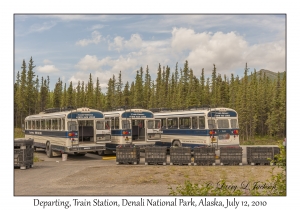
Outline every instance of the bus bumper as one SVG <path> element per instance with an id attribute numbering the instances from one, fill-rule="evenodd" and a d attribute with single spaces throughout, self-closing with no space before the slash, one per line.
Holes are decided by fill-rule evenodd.
<path id="1" fill-rule="evenodd" d="M 75 146 L 66 148 L 65 152 L 76 152 L 80 153 L 87 152 L 91 152 L 105 150 L 106 148 L 106 146 L 104 145 L 99 145 L 95 146 L 77 146 L 79 147 Z"/>

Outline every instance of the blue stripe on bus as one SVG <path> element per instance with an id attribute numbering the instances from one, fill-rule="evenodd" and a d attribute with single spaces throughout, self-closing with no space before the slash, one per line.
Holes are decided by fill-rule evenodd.
<path id="1" fill-rule="evenodd" d="M 162 129 L 163 133 L 161 134 L 166 135 L 188 135 L 205 136 L 209 136 L 209 132 L 210 130 L 205 129 L 207 130 L 190 129 Z M 233 130 L 239 130 L 237 129 L 215 129 L 217 135 L 219 134 L 223 134 L 228 133 L 232 135 L 233 134 Z"/>
<path id="2" fill-rule="evenodd" d="M 162 129 L 163 133 L 161 134 L 166 135 L 193 135 L 204 136 L 208 136 L 209 134 L 209 130 L 201 130 L 185 129 Z"/>
<path id="3" fill-rule="evenodd" d="M 55 131 L 39 130 L 25 130 L 25 134 L 28 135 L 45 136 L 54 137 L 69 138 L 68 133 L 71 131 Z M 78 136 L 78 134 L 78 132 L 74 132 L 76 135 L 77 133 L 77 135 L 71 137 L 73 138 L 77 138 Z"/>
<path id="4" fill-rule="evenodd" d="M 111 130 L 111 135 L 114 136 L 131 136 L 131 129 L 122 129 L 124 130 L 120 129 L 116 129 L 118 130 Z M 126 134 L 123 134 L 123 131 L 127 131 L 130 133 Z"/>

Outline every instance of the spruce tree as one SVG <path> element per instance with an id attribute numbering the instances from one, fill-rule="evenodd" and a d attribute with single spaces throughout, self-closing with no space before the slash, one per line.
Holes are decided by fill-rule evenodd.
<path id="1" fill-rule="evenodd" d="M 124 88 L 123 93 L 123 103 L 126 108 L 127 109 L 130 105 L 131 104 L 130 97 L 129 82 L 127 81 Z"/>
<path id="2" fill-rule="evenodd" d="M 143 96 L 144 94 L 144 100 L 143 104 L 144 104 L 146 109 L 149 109 L 150 107 L 149 103 L 151 95 L 151 77 L 149 73 L 149 69 L 147 64 L 147 66 L 145 76 L 145 84 L 143 89 L 144 91 Z"/>
<path id="3" fill-rule="evenodd" d="M 75 103 L 74 105 L 74 95 L 73 90 L 74 92 L 73 88 L 72 81 L 70 81 L 69 86 L 67 90 L 67 97 L 66 106 L 69 107 L 74 107 Z"/>
<path id="4" fill-rule="evenodd" d="M 28 66 L 28 68 L 26 80 L 26 99 L 25 104 L 26 102 L 27 115 L 31 115 L 35 113 L 35 101 L 37 100 L 35 97 L 35 73 L 33 70 L 35 67 L 34 62 L 31 56 Z"/>
<path id="5" fill-rule="evenodd" d="M 95 90 L 94 93 L 95 91 L 95 108 L 99 110 L 102 110 L 104 108 L 102 104 L 102 97 L 101 88 L 98 76 L 97 78 Z"/>
<path id="6" fill-rule="evenodd" d="M 119 107 L 124 106 L 123 100 L 122 89 L 123 89 L 123 85 L 121 71 L 119 73 L 118 80 L 116 84 L 116 106 Z"/>
<path id="7" fill-rule="evenodd" d="M 61 78 L 58 78 L 58 82 L 55 85 L 55 87 L 53 93 L 53 106 L 56 108 L 61 108 L 62 106 L 62 83 L 60 79 Z"/>
<path id="8" fill-rule="evenodd" d="M 87 102 L 87 107 L 91 108 L 95 108 L 94 101 L 94 91 L 92 77 L 90 72 L 88 83 L 87 86 L 86 98 Z"/>

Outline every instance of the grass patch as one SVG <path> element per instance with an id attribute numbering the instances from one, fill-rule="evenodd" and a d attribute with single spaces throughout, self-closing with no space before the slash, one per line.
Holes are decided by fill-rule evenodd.
<path id="1" fill-rule="evenodd" d="M 14 128 L 14 138 L 24 138 L 25 136 L 24 131 L 23 133 L 21 128 Z"/>
<path id="2" fill-rule="evenodd" d="M 35 156 L 33 158 L 33 162 L 39 162 L 44 161 L 39 158 L 40 157 Z"/>
<path id="3" fill-rule="evenodd" d="M 279 143 L 277 142 L 282 143 L 283 139 L 279 139 L 277 136 L 277 138 L 268 136 L 255 136 L 255 138 L 250 140 L 242 140 L 242 138 L 240 138 L 240 144 L 243 145 L 276 145 Z"/>

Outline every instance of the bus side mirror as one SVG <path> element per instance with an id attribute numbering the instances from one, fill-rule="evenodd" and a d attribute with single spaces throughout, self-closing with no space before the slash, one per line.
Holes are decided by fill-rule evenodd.
<path id="1" fill-rule="evenodd" d="M 25 133 L 24 124 L 22 124 L 22 132 Z"/>

